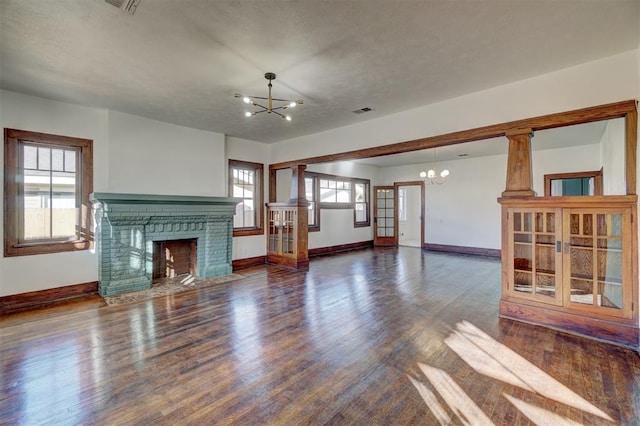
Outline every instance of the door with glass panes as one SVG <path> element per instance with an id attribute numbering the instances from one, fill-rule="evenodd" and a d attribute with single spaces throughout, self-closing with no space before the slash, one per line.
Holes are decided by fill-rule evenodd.
<path id="1" fill-rule="evenodd" d="M 397 246 L 398 242 L 396 214 L 396 192 L 394 186 L 376 186 L 374 189 L 374 245 L 379 246 Z"/>

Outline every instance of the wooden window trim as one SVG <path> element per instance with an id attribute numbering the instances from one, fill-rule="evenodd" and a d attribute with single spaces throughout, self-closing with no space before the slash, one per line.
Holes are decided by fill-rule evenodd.
<path id="1" fill-rule="evenodd" d="M 308 232 L 320 232 L 320 205 L 318 201 L 319 197 L 319 180 L 318 173 L 314 172 L 305 172 L 305 178 L 309 177 L 313 179 L 313 190 L 315 207 L 314 211 L 315 219 L 315 225 L 308 225 Z"/>
<path id="2" fill-rule="evenodd" d="M 545 197 L 551 196 L 551 181 L 561 179 L 586 178 L 594 177 L 594 195 L 603 195 L 603 169 L 602 169 L 595 171 L 573 172 L 567 173 L 545 174 L 544 177 L 544 191 Z"/>
<path id="3" fill-rule="evenodd" d="M 89 199 L 89 195 L 93 190 L 93 167 L 92 140 L 51 134 L 5 128 L 4 161 L 4 256 L 9 257 L 74 251 L 91 249 L 93 245 L 93 230 L 92 209 Z M 78 169 L 81 173 L 80 180 L 80 221 L 77 239 L 72 241 L 47 241 L 20 243 L 19 233 L 22 227 L 19 222 L 22 215 L 18 210 L 21 204 L 21 190 L 18 175 L 19 144 L 22 140 L 42 144 L 76 148 L 80 152 Z"/>
<path id="4" fill-rule="evenodd" d="M 255 181 L 254 186 L 258 189 L 253 193 L 256 194 L 254 201 L 256 215 L 255 219 L 256 227 L 236 228 L 233 229 L 233 237 L 260 235 L 264 235 L 264 186 L 263 182 L 264 170 L 264 165 L 261 163 L 229 159 L 228 162 L 228 185 L 229 197 L 233 196 L 233 167 L 250 168 L 255 171 Z"/>
<path id="5" fill-rule="evenodd" d="M 366 227 L 371 226 L 371 187 L 370 180 L 358 178 L 354 178 L 352 184 L 353 182 L 353 194 L 354 202 L 353 200 L 354 216 L 354 228 Z M 356 214 L 355 203 L 356 205 L 355 196 L 355 184 L 364 184 L 366 187 L 365 197 L 366 211 L 366 221 L 356 221 Z"/>

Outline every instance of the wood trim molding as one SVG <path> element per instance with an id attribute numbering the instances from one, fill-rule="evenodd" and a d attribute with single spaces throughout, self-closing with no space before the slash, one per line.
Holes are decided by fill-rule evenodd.
<path id="1" fill-rule="evenodd" d="M 239 259 L 232 260 L 232 267 L 234 272 L 237 270 L 248 268 L 254 266 L 262 265 L 266 263 L 266 256 L 257 256 L 254 257 Z"/>
<path id="2" fill-rule="evenodd" d="M 365 249 L 373 247 L 373 240 L 368 240 L 366 241 L 337 245 L 319 248 L 309 249 L 309 257 L 314 257 L 326 255 L 330 255 L 343 252 Z"/>
<path id="3" fill-rule="evenodd" d="M 421 150 L 504 136 L 513 129 L 531 129 L 535 131 L 622 117 L 627 117 L 627 151 L 634 153 L 626 156 L 628 163 L 632 161 L 635 169 L 635 144 L 637 139 L 633 137 L 638 131 L 631 122 L 637 122 L 636 100 L 627 100 L 619 102 L 564 112 L 557 113 L 481 127 L 439 135 L 374 147 L 277 163 L 271 164 L 269 168 L 275 170 L 288 168 L 296 164 L 311 164 L 360 159 Z M 631 194 L 635 193 L 635 182 L 632 186 L 633 192 L 627 192 Z M 635 173 L 628 172 L 632 175 L 635 181 Z M 631 182 L 628 175 L 627 182 Z"/>
<path id="4" fill-rule="evenodd" d="M 625 148 L 625 171 L 626 193 L 628 195 L 636 195 L 636 182 L 637 174 L 636 170 L 637 166 L 637 126 L 638 124 L 637 111 L 635 108 L 627 114 L 625 122 L 626 127 Z"/>
<path id="5" fill-rule="evenodd" d="M 427 250 L 434 251 L 451 253 L 464 254 L 483 256 L 499 258 L 501 257 L 501 249 L 492 249 L 486 248 L 472 247 L 449 245 L 440 244 L 424 243 L 423 248 Z"/>
<path id="6" fill-rule="evenodd" d="M 60 301 L 94 294 L 98 295 L 98 281 L 94 281 L 85 283 L 37 291 L 23 293 L 0 297 L 0 315 L 17 312 L 19 311 L 47 306 Z"/>

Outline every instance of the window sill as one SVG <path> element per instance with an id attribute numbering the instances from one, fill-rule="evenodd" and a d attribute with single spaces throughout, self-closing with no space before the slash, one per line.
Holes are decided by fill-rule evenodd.
<path id="1" fill-rule="evenodd" d="M 11 257 L 33 255 L 58 253 L 76 251 L 87 250 L 93 247 L 93 241 L 79 240 L 81 241 L 50 243 L 27 243 L 17 244 L 5 243 L 4 257 Z"/>
<path id="2" fill-rule="evenodd" d="M 234 229 L 233 232 L 233 237 L 241 237 L 246 236 L 263 235 L 264 233 L 264 229 L 262 228 L 253 228 L 249 229 Z"/>

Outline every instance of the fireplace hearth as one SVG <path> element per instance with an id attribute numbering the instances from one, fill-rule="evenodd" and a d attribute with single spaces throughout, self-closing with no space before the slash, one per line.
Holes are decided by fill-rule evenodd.
<path id="1" fill-rule="evenodd" d="M 232 246 L 232 219 L 235 212 L 235 206 L 240 200 L 235 198 L 106 193 L 93 193 L 90 198 L 94 205 L 96 224 L 96 244 L 99 262 L 99 291 L 101 295 L 108 296 L 150 288 L 154 270 L 154 243 L 178 240 L 194 240 L 197 247 L 195 263 L 196 276 L 206 278 L 230 274 L 232 270 L 231 264 Z"/>

